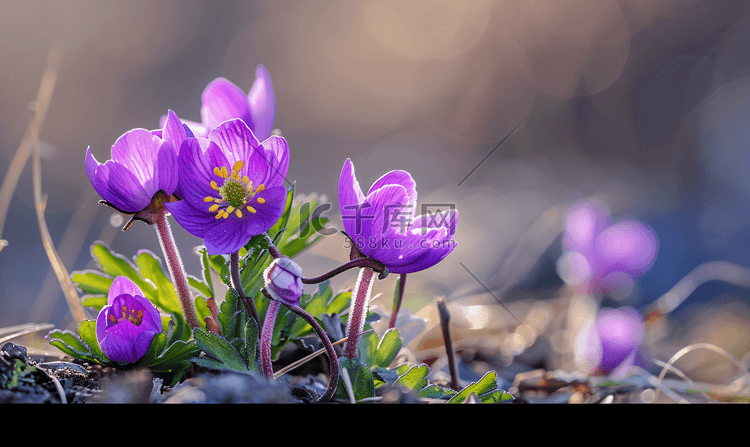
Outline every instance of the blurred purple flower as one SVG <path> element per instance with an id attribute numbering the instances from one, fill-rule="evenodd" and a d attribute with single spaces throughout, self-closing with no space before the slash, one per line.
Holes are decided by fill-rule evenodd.
<path id="1" fill-rule="evenodd" d="M 275 96 L 269 73 L 263 65 L 259 65 L 256 69 L 256 78 L 247 96 L 238 86 L 224 78 L 217 78 L 208 84 L 204 90 L 202 96 L 201 116 L 202 123 L 184 120 L 195 136 L 206 138 L 211 130 L 219 124 L 230 119 L 240 118 L 245 122 L 259 140 L 263 141 L 268 138 L 271 134 L 275 117 Z M 162 124 L 168 117 L 162 116 Z"/>
<path id="2" fill-rule="evenodd" d="M 299 305 L 303 291 L 302 274 L 302 270 L 300 266 L 287 257 L 281 257 L 274 260 L 264 272 L 265 287 L 268 293 L 275 299 L 288 304 Z"/>
<path id="3" fill-rule="evenodd" d="M 348 158 L 340 174 L 338 197 L 345 230 L 352 242 L 361 253 L 382 263 L 392 273 L 405 274 L 423 270 L 435 265 L 451 253 L 457 244 L 453 239 L 456 229 L 458 217 L 458 211 L 454 209 L 416 216 L 417 193 L 415 181 L 407 171 L 396 170 L 386 173 L 373 184 L 365 197 L 356 178 L 353 164 Z"/>
<path id="4" fill-rule="evenodd" d="M 269 229 L 280 217 L 285 207 L 287 190 L 283 185 L 289 164 L 289 150 L 286 140 L 277 136 L 272 136 L 260 143 L 242 119 L 234 119 L 220 124 L 211 130 L 207 139 L 197 137 L 187 139 L 183 144 L 178 160 L 181 190 L 185 199 L 165 205 L 181 226 L 196 237 L 202 238 L 209 254 L 229 254 L 238 250 L 247 243 L 252 236 L 260 234 Z"/>
<path id="5" fill-rule="evenodd" d="M 129 278 L 122 276 L 117 276 L 113 281 L 108 293 L 108 304 L 101 309 L 96 320 L 96 329 L 97 339 L 100 347 L 110 360 L 122 363 L 134 363 L 147 352 L 154 336 L 162 331 L 161 317 L 158 311 L 137 286 Z"/>
<path id="6" fill-rule="evenodd" d="M 590 373 L 619 375 L 626 372 L 630 367 L 636 363 L 641 351 L 641 344 L 644 336 L 645 326 L 640 314 L 629 306 L 615 309 L 611 308 L 602 309 L 595 316 L 592 325 L 582 331 L 578 339 L 577 350 L 580 362 L 586 366 Z"/>
<path id="7" fill-rule="evenodd" d="M 134 218 L 153 223 L 152 216 L 143 211 L 151 206 L 154 198 L 162 201 L 170 200 L 178 187 L 177 157 L 182 143 L 188 136 L 185 128 L 177 115 L 170 111 L 162 129 L 154 131 L 139 129 L 130 130 L 116 140 L 111 149 L 112 159 L 102 164 L 95 159 L 89 146 L 85 158 L 85 169 L 94 189 L 104 199 L 104 203 L 126 214 L 135 214 Z"/>
<path id="8" fill-rule="evenodd" d="M 619 288 L 632 286 L 634 280 L 645 273 L 652 265 L 658 252 L 658 239 L 653 229 L 644 223 L 632 220 L 611 224 L 606 207 L 599 201 L 583 201 L 572 206 L 567 213 L 563 243 L 565 252 L 561 258 L 560 267 L 563 278 L 568 282 L 583 288 L 585 293 L 604 294 Z"/>

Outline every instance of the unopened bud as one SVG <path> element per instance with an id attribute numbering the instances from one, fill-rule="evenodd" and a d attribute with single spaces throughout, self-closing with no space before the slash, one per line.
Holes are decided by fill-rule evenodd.
<path id="1" fill-rule="evenodd" d="M 275 299 L 289 304 L 296 305 L 300 304 L 300 298 L 303 292 L 302 273 L 301 267 L 290 259 L 286 257 L 281 257 L 274 260 L 264 272 L 265 287 L 267 292 Z"/>

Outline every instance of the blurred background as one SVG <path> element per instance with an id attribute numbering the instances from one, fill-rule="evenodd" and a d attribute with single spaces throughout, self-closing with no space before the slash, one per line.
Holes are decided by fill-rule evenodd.
<path id="1" fill-rule="evenodd" d="M 656 263 L 622 304 L 644 310 L 699 265 L 712 260 L 750 267 L 750 176 L 750 25 L 750 4 L 707 0 L 438 0 L 128 1 L 0 1 L 0 176 L 5 176 L 25 130 L 51 48 L 63 48 L 56 84 L 41 133 L 42 189 L 48 196 L 45 216 L 53 242 L 69 272 L 91 267 L 90 244 L 99 239 L 130 259 L 143 247 L 160 254 L 155 231 L 140 222 L 122 233 L 123 219 L 101 204 L 84 171 L 84 155 L 88 146 L 100 163 L 108 159 L 115 138 L 135 127 L 154 129 L 169 108 L 185 119 L 200 121 L 200 95 L 207 83 L 222 75 L 248 92 L 258 63 L 267 66 L 278 99 L 275 125 L 289 142 L 292 160 L 288 178 L 297 182 L 297 190 L 331 203 L 329 226 L 342 229 L 336 196 L 339 173 L 346 158 L 352 158 L 363 190 L 388 170 L 405 169 L 416 178 L 420 203 L 451 203 L 460 211 L 456 251 L 435 267 L 408 277 L 405 307 L 434 320 L 434 298 L 444 295 L 455 308 L 457 332 L 477 330 L 504 331 L 535 308 L 552 319 L 561 284 L 556 268 L 565 207 L 574 201 L 594 196 L 605 200 L 615 220 L 636 218 L 656 229 L 660 244 Z M 34 210 L 31 164 L 27 162 L 9 206 L 0 235 L 8 244 L 0 252 L 0 327 L 32 322 L 72 328 L 73 321 L 42 245 Z M 672 341 L 659 356 L 665 361 L 685 344 L 700 341 L 719 344 L 739 358 L 750 349 L 749 292 L 741 285 L 708 279 L 669 315 Z M 318 275 L 349 259 L 342 234 L 328 236 L 298 260 L 308 277 Z M 198 260 L 191 249 L 201 242 L 172 223 L 189 274 L 199 275 Z M 375 284 L 385 308 L 390 306 L 394 275 Z M 356 273 L 337 277 L 334 289 L 352 286 Z M 459 312 L 474 307 L 482 312 Z"/>

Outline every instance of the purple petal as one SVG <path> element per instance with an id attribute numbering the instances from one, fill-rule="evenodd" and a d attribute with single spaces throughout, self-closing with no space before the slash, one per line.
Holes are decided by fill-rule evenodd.
<path id="1" fill-rule="evenodd" d="M 617 271 L 635 275 L 640 275 L 646 272 L 654 262 L 658 248 L 658 241 L 655 233 L 649 226 L 637 221 L 624 221 L 611 226 L 602 232 L 596 240 L 594 246 L 594 252 L 599 265 L 595 269 L 603 276 L 610 272 Z"/>
<path id="2" fill-rule="evenodd" d="M 408 172 L 401 170 L 394 170 L 385 174 L 375 181 L 369 190 L 368 195 L 374 191 L 386 185 L 393 184 L 397 184 L 402 186 L 406 189 L 408 198 L 408 204 L 416 206 L 417 200 L 417 195 L 416 184 L 413 178 Z"/>
<path id="3" fill-rule="evenodd" d="M 224 166 L 228 164 L 220 148 L 208 140 L 200 138 L 189 138 L 183 142 L 178 161 L 179 171 L 180 189 L 185 199 L 198 208 L 205 203 L 203 199 L 209 196 L 220 198 L 218 191 L 211 187 L 211 181 L 215 181 L 220 187 L 222 179 L 214 174 L 214 168 Z"/>
<path id="4" fill-rule="evenodd" d="M 348 234 L 358 246 L 363 245 L 360 250 L 363 254 L 377 259 L 376 254 L 384 235 L 393 231 L 390 212 L 396 209 L 408 199 L 406 189 L 400 185 L 386 185 L 367 196 L 365 202 L 359 209 L 359 215 L 344 219 Z"/>
<path id="5" fill-rule="evenodd" d="M 155 166 L 157 162 L 158 150 L 162 143 L 160 139 L 147 130 L 143 129 L 134 129 L 127 132 L 117 139 L 111 150 L 112 160 L 118 164 L 124 167 L 133 174 L 140 184 L 148 191 L 152 190 L 152 196 L 157 190 L 153 181 Z"/>
<path id="6" fill-rule="evenodd" d="M 112 304 L 104 307 L 99 313 L 96 324 L 97 338 L 101 348 L 110 360 L 121 362 L 134 363 L 147 352 L 154 335 L 162 331 L 160 315 L 151 302 L 142 296 L 127 294 L 121 294 L 112 299 Z M 115 285 L 115 290 L 133 290 L 127 283 Z M 137 324 L 130 320 L 126 315 L 140 315 L 140 320 Z"/>
<path id="7" fill-rule="evenodd" d="M 644 335 L 644 326 L 640 314 L 633 309 L 628 307 L 616 309 L 602 309 L 595 318 L 595 326 L 601 345 L 602 357 L 600 367 L 605 371 L 611 371 L 631 356 L 640 345 Z"/>
<path id="8" fill-rule="evenodd" d="M 267 187 L 283 186 L 288 171 L 290 159 L 290 152 L 287 142 L 284 138 L 277 136 L 271 136 L 262 142 L 263 158 L 266 162 L 266 177 L 254 180 L 254 184 L 263 184 Z M 242 171 L 252 179 L 252 172 L 248 166 Z M 257 155 L 261 152 L 256 150 Z"/>
<path id="9" fill-rule="evenodd" d="M 456 231 L 458 220 L 458 210 L 454 209 L 448 209 L 448 210 L 416 216 L 412 222 L 412 226 L 414 229 L 423 228 L 437 228 L 444 227 L 448 229 L 448 234 L 452 237 Z"/>
<path id="10" fill-rule="evenodd" d="M 124 276 L 118 276 L 113 280 L 108 293 L 108 304 L 112 305 L 115 298 L 121 295 L 144 296 L 144 295 L 140 288 L 131 280 Z"/>
<path id="11" fill-rule="evenodd" d="M 366 199 L 356 178 L 354 167 L 350 159 L 347 159 L 343 166 L 339 181 L 338 190 L 338 197 L 340 210 L 344 222 L 345 230 L 350 236 L 354 236 L 355 226 L 355 222 L 358 206 L 364 203 Z"/>
<path id="12" fill-rule="evenodd" d="M 256 70 L 256 78 L 251 88 L 247 98 L 252 119 L 252 129 L 259 140 L 264 140 L 271 136 L 276 110 L 276 101 L 274 92 L 269 73 L 263 65 L 259 65 Z"/>
<path id="13" fill-rule="evenodd" d="M 163 125 L 161 138 L 169 144 L 173 151 L 176 157 L 179 156 L 179 152 L 183 141 L 188 137 L 182 122 L 179 118 L 173 111 L 169 110 L 167 117 Z"/>
<path id="14" fill-rule="evenodd" d="M 255 214 L 241 208 L 243 215 L 241 219 L 232 214 L 227 218 L 216 219 L 211 215 L 213 222 L 204 225 L 208 227 L 203 235 L 204 243 L 209 254 L 229 254 L 237 251 L 249 241 L 251 237 L 262 233 L 270 228 L 280 217 L 285 207 L 286 190 L 282 187 L 274 187 L 263 191 L 260 195 L 266 201 L 262 205 L 254 201 L 247 203 L 256 210 Z"/>
<path id="15" fill-rule="evenodd" d="M 246 123 L 240 119 L 234 119 L 223 122 L 212 129 L 209 134 L 209 140 L 217 144 L 224 152 L 228 161 L 233 164 L 238 161 L 242 160 L 245 164 L 257 151 L 261 144 Z M 265 172 L 266 166 L 262 166 L 262 171 Z"/>
<path id="16" fill-rule="evenodd" d="M 200 123 L 184 119 L 181 119 L 183 125 L 187 126 L 193 135 L 191 136 L 198 137 L 207 138 L 208 134 L 208 129 Z M 159 121 L 159 126 L 161 130 L 166 123 L 169 115 L 162 115 Z"/>
<path id="17" fill-rule="evenodd" d="M 96 178 L 91 182 L 98 194 L 104 199 L 120 210 L 127 213 L 134 213 L 140 211 L 149 205 L 156 190 L 151 191 L 152 188 L 146 189 L 129 170 L 112 160 L 109 160 L 96 168 Z"/>
<path id="18" fill-rule="evenodd" d="M 423 234 L 422 230 L 416 229 L 411 230 L 405 235 L 397 235 L 391 244 L 397 249 L 380 251 L 375 258 L 384 263 L 392 273 L 411 273 L 423 270 L 433 266 L 443 259 L 454 250 L 457 244 L 448 233 L 448 228 L 432 228 Z M 399 236 L 403 241 L 398 241 Z"/>
<path id="19" fill-rule="evenodd" d="M 231 82 L 224 78 L 218 78 L 208 84 L 202 95 L 202 105 L 201 109 L 202 125 L 210 130 L 225 121 L 237 118 L 244 120 L 251 128 L 253 124 L 247 97 L 241 89 Z"/>
<path id="20" fill-rule="evenodd" d="M 214 214 L 207 212 L 208 205 L 205 209 L 198 209 L 194 207 L 186 200 L 180 200 L 180 201 L 165 203 L 165 205 L 169 211 L 183 228 L 191 234 L 199 238 L 204 238 L 206 231 L 215 224 L 216 219 Z"/>
<path id="21" fill-rule="evenodd" d="M 582 201 L 571 206 L 567 212 L 564 239 L 564 244 L 566 251 L 574 251 L 579 252 L 585 255 L 589 254 L 592 247 L 597 236 L 609 225 L 608 212 L 605 205 L 599 201 Z"/>
<path id="22" fill-rule="evenodd" d="M 168 142 L 163 142 L 158 153 L 158 159 L 154 174 L 154 181 L 157 190 L 163 190 L 167 195 L 171 196 L 178 188 L 179 175 L 178 160 L 176 153 Z"/>

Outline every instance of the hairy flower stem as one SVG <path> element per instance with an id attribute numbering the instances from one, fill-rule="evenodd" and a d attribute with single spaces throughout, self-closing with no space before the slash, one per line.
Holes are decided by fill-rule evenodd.
<path id="1" fill-rule="evenodd" d="M 184 319 L 192 329 L 200 327 L 200 323 L 198 319 L 194 303 L 190 295 L 187 277 L 167 219 L 168 212 L 165 207 L 161 207 L 155 215 L 155 224 L 160 245 L 165 256 L 169 272 L 175 287 L 182 309 Z"/>
<path id="2" fill-rule="evenodd" d="M 270 236 L 266 233 L 264 233 L 265 238 L 267 243 L 269 252 L 274 259 L 278 259 L 282 256 L 278 249 L 273 242 L 273 241 Z"/>
<path id="3" fill-rule="evenodd" d="M 324 346 L 329 359 L 330 370 L 328 386 L 325 393 L 318 399 L 318 402 L 326 402 L 332 398 L 337 388 L 340 374 L 337 354 L 327 334 L 313 316 L 297 305 L 281 302 L 288 308 L 311 325 L 320 339 Z M 270 358 L 270 345 L 273 332 L 273 326 L 278 310 L 280 302 L 273 299 L 265 289 L 262 289 L 262 293 L 271 301 L 268 308 L 261 337 L 262 360 L 263 370 L 267 377 L 273 377 L 273 373 Z M 266 327 L 266 321 L 271 323 Z M 264 341 L 268 347 L 264 347 Z"/>
<path id="4" fill-rule="evenodd" d="M 397 282 L 397 292 L 394 298 L 392 311 L 389 324 L 389 329 L 394 328 L 398 313 L 400 309 L 402 303 L 404 291 L 406 280 L 406 274 L 401 274 Z"/>
<path id="5" fill-rule="evenodd" d="M 261 333 L 260 347 L 262 368 L 264 375 L 268 378 L 273 378 L 273 370 L 271 358 L 271 346 L 274 327 L 280 304 L 277 300 L 270 299 L 269 305 L 266 312 Z"/>
<path id="6" fill-rule="evenodd" d="M 317 284 L 329 279 L 349 269 L 358 267 L 362 268 L 365 267 L 369 267 L 379 274 L 379 279 L 383 279 L 387 274 L 387 270 L 382 263 L 371 258 L 362 257 L 352 260 L 320 276 L 313 278 L 302 278 L 302 282 L 305 284 Z"/>
<path id="7" fill-rule="evenodd" d="M 326 402 L 332 398 L 336 390 L 339 379 L 339 371 L 338 358 L 333 346 L 328 336 L 316 320 L 308 313 L 298 306 L 290 304 L 283 303 L 290 309 L 312 326 L 318 335 L 326 350 L 329 359 L 330 371 L 329 383 L 325 393 L 317 400 L 320 402 Z"/>
<path id="8" fill-rule="evenodd" d="M 232 285 L 233 288 L 243 304 L 250 317 L 254 319 L 257 325 L 260 327 L 260 321 L 254 301 L 251 297 L 246 297 L 242 284 L 239 266 L 239 252 L 234 252 L 230 254 L 230 273 Z"/>
<path id="9" fill-rule="evenodd" d="M 355 297 L 355 301 L 351 307 L 347 327 L 347 341 L 344 348 L 344 356 L 350 359 L 358 358 L 358 345 L 360 337 L 364 327 L 370 295 L 373 286 L 374 270 L 368 267 L 363 267 L 360 271 L 353 293 Z"/>

